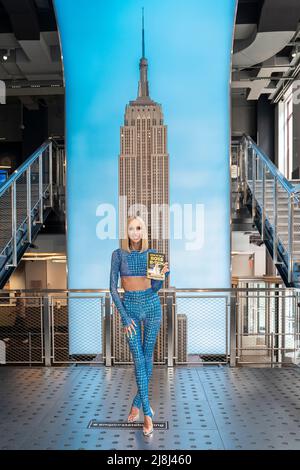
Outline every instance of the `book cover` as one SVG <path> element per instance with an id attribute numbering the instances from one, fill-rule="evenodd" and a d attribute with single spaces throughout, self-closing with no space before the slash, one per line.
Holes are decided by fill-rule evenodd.
<path id="1" fill-rule="evenodd" d="M 165 273 L 161 272 L 166 261 L 165 257 L 166 258 L 164 253 L 148 253 L 147 260 L 147 273 L 146 277 L 150 279 L 160 280 L 164 280 L 165 278 Z"/>

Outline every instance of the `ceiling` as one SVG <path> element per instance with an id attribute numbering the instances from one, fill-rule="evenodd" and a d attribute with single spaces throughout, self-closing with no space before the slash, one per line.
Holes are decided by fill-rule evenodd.
<path id="1" fill-rule="evenodd" d="M 7 102 L 11 102 L 15 100 L 21 100 L 28 109 L 35 109 L 41 96 L 47 102 L 52 102 L 59 95 L 64 95 L 63 76 L 59 40 L 52 0 L 0 0 L 0 79 L 5 81 Z M 2 57 L 8 53 L 8 58 L 5 62 Z"/>
<path id="2" fill-rule="evenodd" d="M 231 84 L 233 96 L 241 94 L 249 101 L 258 100 L 262 95 L 266 95 L 272 102 L 278 101 L 284 91 L 299 73 L 300 53 L 300 31 L 299 27 L 300 13 L 300 0 L 239 0 L 236 21 L 232 61 L 232 80 Z"/>
<path id="3" fill-rule="evenodd" d="M 300 0 L 239 0 L 234 37 L 232 64 L 232 95 L 242 95 L 248 100 L 257 100 L 265 93 L 274 102 L 287 84 L 291 82 L 298 70 L 300 59 L 300 33 L 299 27 L 300 13 Z M 52 0 L 0 0 L 0 79 L 6 81 L 7 101 L 21 100 L 26 107 L 35 109 L 40 97 L 50 102 L 64 94 L 64 88 L 60 46 Z M 8 52 L 8 58 L 5 62 L 1 57 Z M 299 47 L 297 52 L 297 42 Z"/>

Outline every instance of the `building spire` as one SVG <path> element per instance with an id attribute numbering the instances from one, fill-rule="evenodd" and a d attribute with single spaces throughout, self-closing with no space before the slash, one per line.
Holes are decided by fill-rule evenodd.
<path id="1" fill-rule="evenodd" d="M 149 98 L 149 88 L 147 76 L 148 67 L 148 63 L 146 58 L 145 57 L 145 48 L 144 27 L 144 8 L 142 8 L 142 56 L 139 63 L 140 74 L 140 78 L 138 88 L 138 98 Z"/>
<path id="2" fill-rule="evenodd" d="M 142 58 L 146 57 L 145 56 L 145 48 L 144 31 L 144 8 L 142 8 Z"/>

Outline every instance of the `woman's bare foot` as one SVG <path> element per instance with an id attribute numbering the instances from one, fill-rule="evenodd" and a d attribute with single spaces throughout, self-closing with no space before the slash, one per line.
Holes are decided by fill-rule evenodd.
<path id="1" fill-rule="evenodd" d="M 151 416 L 146 416 L 148 415 L 144 416 L 144 422 L 143 431 L 144 435 L 148 435 L 152 433 L 153 431 L 153 424 Z"/>
<path id="2" fill-rule="evenodd" d="M 139 408 L 135 407 L 132 407 L 129 415 L 128 416 L 128 422 L 132 422 L 136 420 L 138 418 L 139 414 Z"/>

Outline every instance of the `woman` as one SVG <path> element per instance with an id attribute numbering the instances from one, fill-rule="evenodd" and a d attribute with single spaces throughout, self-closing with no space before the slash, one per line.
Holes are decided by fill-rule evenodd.
<path id="1" fill-rule="evenodd" d="M 135 372 L 138 391 L 134 398 L 128 420 L 132 422 L 138 419 L 140 405 L 143 407 L 144 418 L 143 435 L 150 435 L 153 431 L 152 419 L 154 412 L 149 404 L 148 387 L 152 372 L 153 364 L 153 353 L 162 318 L 162 312 L 160 300 L 157 291 L 162 287 L 163 281 L 146 278 L 147 266 L 147 252 L 157 253 L 157 250 L 148 248 L 147 229 L 143 220 L 138 216 L 130 216 L 127 222 L 127 237 L 121 243 L 122 247 L 113 251 L 111 261 L 110 284 L 110 292 L 114 303 L 119 312 L 135 365 Z M 122 287 L 125 291 L 122 302 L 117 289 L 119 273 L 121 278 Z M 163 265 L 162 273 L 169 275 L 168 262 Z M 141 321 L 144 321 L 144 339 L 142 344 L 141 335 Z"/>

